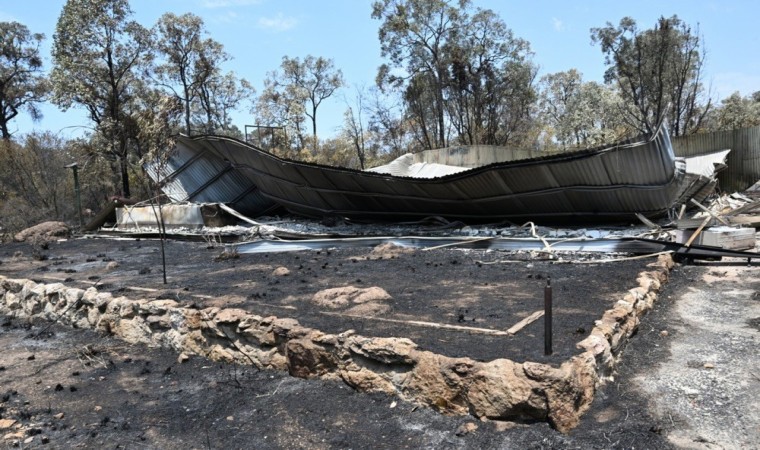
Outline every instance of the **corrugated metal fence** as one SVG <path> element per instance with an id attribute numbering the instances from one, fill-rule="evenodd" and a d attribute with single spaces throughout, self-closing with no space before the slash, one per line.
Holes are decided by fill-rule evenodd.
<path id="1" fill-rule="evenodd" d="M 725 191 L 744 191 L 760 179 L 760 126 L 755 127 L 725 131 L 697 134 L 671 139 L 676 156 L 696 156 L 725 149 L 731 149 L 727 159 L 728 168 L 719 174 L 720 188 Z"/>

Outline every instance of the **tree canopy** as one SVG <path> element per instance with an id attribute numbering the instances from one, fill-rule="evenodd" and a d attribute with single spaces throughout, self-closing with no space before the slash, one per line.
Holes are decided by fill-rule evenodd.
<path id="1" fill-rule="evenodd" d="M 65 110 L 73 106 L 84 107 L 94 125 L 95 132 L 105 146 L 104 153 L 116 160 L 121 178 L 122 196 L 130 196 L 128 164 L 130 138 L 134 135 L 133 122 L 127 113 L 129 104 L 139 94 L 140 78 L 151 58 L 149 32 L 135 21 L 130 20 L 132 13 L 127 0 L 67 0 L 58 21 L 54 37 L 53 54 L 54 67 L 51 74 L 53 86 L 53 102 Z"/>
<path id="2" fill-rule="evenodd" d="M 172 13 L 164 13 L 154 27 L 155 39 L 155 46 L 158 56 L 163 59 L 155 69 L 159 83 L 182 103 L 184 112 L 184 130 L 187 135 L 192 134 L 193 122 L 192 112 L 201 91 L 219 70 L 219 64 L 230 58 L 222 49 L 222 45 L 210 38 L 204 38 L 205 31 L 202 19 L 194 14 L 188 13 L 178 16 Z"/>
<path id="3" fill-rule="evenodd" d="M 760 125 L 760 94 L 734 94 L 714 104 L 704 86 L 705 46 L 700 31 L 675 16 L 659 18 L 651 28 L 641 28 L 631 17 L 590 30 L 592 45 L 598 45 L 606 68 L 604 82 L 586 81 L 576 68 L 545 74 L 538 81 L 530 43 L 516 35 L 495 11 L 477 7 L 475 0 L 374 0 L 367 12 L 378 24 L 381 64 L 372 89 L 358 89 L 350 101 L 341 93 L 347 81 L 330 55 L 283 56 L 262 81 L 262 93 L 257 96 L 252 83 L 225 68 L 233 56 L 207 32 L 203 19 L 192 13 L 166 13 L 148 27 L 136 22 L 128 0 L 67 0 L 62 8 L 53 37 L 51 71 L 46 75 L 40 50 L 45 37 L 16 22 L 0 22 L 0 160 L 0 206 L 29 197 L 23 211 L 45 210 L 64 217 L 54 201 L 46 204 L 41 195 L 60 195 L 66 184 L 60 173 L 50 175 L 58 187 L 47 189 L 36 173 L 46 157 L 59 149 L 61 153 L 51 160 L 62 162 L 58 156 L 86 161 L 90 202 L 102 201 L 103 193 L 128 195 L 146 186 L 140 164 L 171 146 L 174 133 L 242 135 L 232 113 L 248 105 L 257 130 L 252 141 L 283 156 L 356 168 L 366 168 L 407 152 L 456 145 L 487 144 L 557 151 L 606 144 L 636 132 L 651 132 L 665 120 L 675 136 L 707 130 L 728 129 Z M 26 136 L 17 144 L 11 122 L 25 111 L 37 120 L 42 102 L 51 102 L 63 110 L 81 108 L 90 120 L 84 137 L 67 143 L 51 135 Z M 334 137 L 324 138 L 326 104 L 344 98 L 343 122 Z"/>
<path id="4" fill-rule="evenodd" d="M 742 97 L 740 92 L 735 92 L 727 98 L 723 99 L 719 105 L 712 110 L 708 120 L 712 129 L 723 130 L 727 130 L 751 127 L 760 125 L 760 91 L 756 91 L 749 95 Z"/>
<path id="5" fill-rule="evenodd" d="M 698 131 L 711 107 L 711 100 L 704 95 L 702 81 L 705 54 L 698 29 L 694 30 L 675 15 L 668 18 L 660 17 L 652 29 L 640 31 L 635 20 L 629 17 L 623 18 L 617 27 L 608 22 L 605 27 L 591 29 L 592 42 L 600 44 L 608 69 L 605 75 L 605 81 L 617 84 L 621 95 L 628 106 L 629 122 L 641 131 L 651 133 L 660 122 L 667 119 L 673 135 L 680 136 Z"/>
<path id="6" fill-rule="evenodd" d="M 549 128 L 551 135 L 562 148 L 577 148 L 598 146 L 621 138 L 630 131 L 625 124 L 622 101 L 615 88 L 594 82 L 584 82 L 580 73 L 574 69 L 544 76 L 540 81 L 541 89 L 539 108 L 543 119 Z"/>
<path id="7" fill-rule="evenodd" d="M 279 69 L 269 73 L 265 82 L 265 88 L 258 100 L 259 116 L 265 123 L 285 124 L 296 136 L 298 140 L 297 147 L 300 151 L 305 145 L 305 141 L 303 125 L 307 118 L 311 122 L 312 134 L 312 153 L 315 153 L 318 145 L 317 124 L 317 111 L 324 100 L 332 96 L 344 83 L 342 72 L 334 67 L 334 62 L 329 59 L 307 55 L 302 61 L 299 57 L 291 58 L 284 55 Z"/>
<path id="8" fill-rule="evenodd" d="M 415 131 L 416 139 L 423 148 L 445 147 L 452 142 L 460 144 L 503 144 L 519 141 L 531 121 L 531 108 L 535 100 L 534 80 L 537 70 L 531 61 L 532 55 L 528 42 L 516 36 L 493 11 L 473 7 L 469 0 L 383 0 L 374 2 L 372 17 L 381 21 L 379 32 L 382 56 L 389 61 L 380 67 L 377 78 L 378 86 L 384 89 L 401 89 L 406 113 Z"/>
<path id="9" fill-rule="evenodd" d="M 10 121 L 16 117 L 21 109 L 26 109 L 35 121 L 42 117 L 37 105 L 44 100 L 49 90 L 47 79 L 43 74 L 42 59 L 39 50 L 40 44 L 44 39 L 44 35 L 39 33 L 31 33 L 27 27 L 17 22 L 0 22 L 0 137 L 5 140 L 10 139 L 11 135 L 8 125 Z"/>

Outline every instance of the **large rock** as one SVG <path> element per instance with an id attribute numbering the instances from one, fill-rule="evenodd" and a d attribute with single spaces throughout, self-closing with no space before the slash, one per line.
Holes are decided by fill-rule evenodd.
<path id="1" fill-rule="evenodd" d="M 476 412 L 477 416 L 492 419 L 510 419 L 525 415 L 540 419 L 546 418 L 547 401 L 544 396 L 537 394 L 536 383 L 532 383 L 524 374 L 521 365 L 506 359 L 498 359 L 487 363 L 479 364 L 471 378 L 468 391 L 466 395 L 472 411 Z"/>
<path id="2" fill-rule="evenodd" d="M 44 222 L 21 231 L 14 236 L 14 241 L 21 242 L 40 243 L 54 240 L 58 238 L 68 238 L 71 233 L 70 229 L 64 222 L 50 221 L 48 222 Z"/>
<path id="3" fill-rule="evenodd" d="M 388 311 L 390 307 L 386 302 L 393 299 L 384 289 L 375 286 L 367 288 L 359 288 L 352 286 L 346 286 L 335 288 L 326 289 L 315 293 L 311 301 L 319 306 L 331 309 L 343 309 L 345 314 L 368 316 L 373 316 L 380 315 Z"/>

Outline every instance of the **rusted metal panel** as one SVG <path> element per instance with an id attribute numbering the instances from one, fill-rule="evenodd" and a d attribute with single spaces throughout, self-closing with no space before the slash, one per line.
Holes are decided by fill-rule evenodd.
<path id="1" fill-rule="evenodd" d="M 741 129 L 697 134 L 674 138 L 673 143 L 674 152 L 678 156 L 696 156 L 722 149 L 732 149 L 727 159 L 727 169 L 718 175 L 721 189 L 728 191 L 744 191 L 760 179 L 760 126 Z"/>

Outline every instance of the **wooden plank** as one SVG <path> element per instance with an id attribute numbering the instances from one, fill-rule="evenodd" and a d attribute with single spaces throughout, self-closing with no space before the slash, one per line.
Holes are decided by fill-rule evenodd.
<path id="1" fill-rule="evenodd" d="M 544 310 L 538 310 L 514 325 L 506 331 L 511 335 L 513 335 L 520 331 L 521 329 L 537 320 L 544 315 Z"/>
<path id="2" fill-rule="evenodd" d="M 732 224 L 737 225 L 744 225 L 751 226 L 755 228 L 760 227 L 760 215 L 755 215 L 751 216 L 747 215 L 738 216 L 730 217 L 729 220 Z"/>
<path id="3" fill-rule="evenodd" d="M 348 314 L 343 313 L 322 311 L 320 314 L 331 316 L 345 317 L 363 320 L 370 320 L 382 322 L 402 324 L 415 326 L 449 330 L 498 336 L 509 336 L 513 335 L 505 331 L 490 329 L 454 325 L 420 321 L 394 319 L 362 315 Z"/>
<path id="4" fill-rule="evenodd" d="M 700 240 L 701 245 L 706 245 L 737 250 L 755 248 L 755 230 L 751 228 L 734 228 L 720 227 L 707 229 L 703 231 Z"/>
<path id="5" fill-rule="evenodd" d="M 686 205 L 685 203 L 681 205 L 677 218 L 679 221 L 682 219 L 686 209 Z"/>
<path id="6" fill-rule="evenodd" d="M 705 207 L 698 202 L 692 198 L 690 201 L 692 203 L 708 214 L 722 223 L 727 226 L 731 226 L 730 225 L 726 220 L 719 216 L 709 209 Z"/>
<path id="7" fill-rule="evenodd" d="M 739 216 L 726 216 L 725 219 L 732 225 L 744 225 L 756 227 L 760 226 L 760 215 L 743 215 Z M 697 219 L 687 218 L 685 219 L 676 220 L 676 229 L 697 229 L 703 219 Z M 711 218 L 711 220 L 707 226 L 710 227 L 720 224 L 717 220 Z"/>
<path id="8" fill-rule="evenodd" d="M 691 218 L 683 218 L 685 219 L 680 219 L 676 221 L 676 228 L 680 230 L 689 229 L 694 229 L 698 228 L 704 219 L 702 218 L 697 219 Z M 719 224 L 719 222 L 711 217 L 707 217 L 711 220 L 709 221 L 707 226 L 715 226 Z"/>
<path id="9" fill-rule="evenodd" d="M 760 207 L 760 200 L 756 200 L 758 201 L 751 202 L 730 211 L 725 216 L 736 216 L 736 215 L 748 212 L 753 212 Z"/>
<path id="10" fill-rule="evenodd" d="M 702 223 L 692 235 L 689 239 L 684 245 L 684 247 L 689 247 L 702 231 L 710 220 L 713 219 L 709 216 L 705 218 L 705 219 Z"/>

